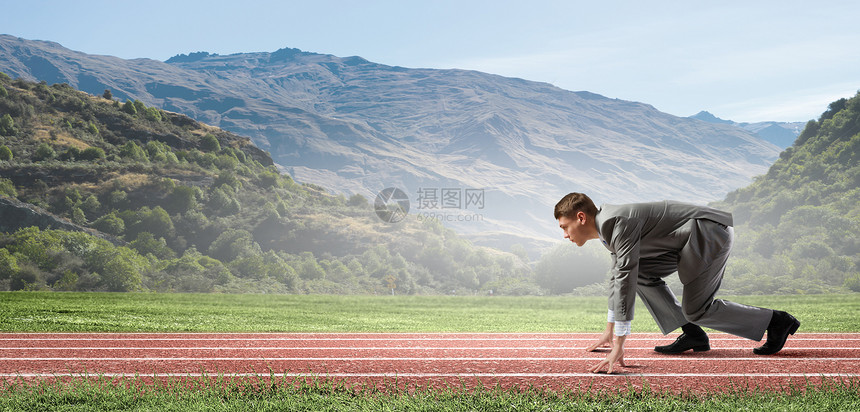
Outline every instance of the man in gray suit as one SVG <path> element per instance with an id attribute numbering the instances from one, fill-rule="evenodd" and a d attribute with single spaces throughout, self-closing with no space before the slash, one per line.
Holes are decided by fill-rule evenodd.
<path id="1" fill-rule="evenodd" d="M 749 306 L 714 298 L 720 286 L 733 239 L 732 218 L 730 213 L 706 207 L 670 201 L 619 205 L 603 205 L 599 210 L 589 197 L 581 193 L 570 193 L 559 201 L 554 212 L 565 237 L 579 246 L 592 239 L 600 239 L 612 255 L 611 283 L 607 326 L 599 340 L 586 350 L 593 351 L 599 347 L 612 347 L 608 356 L 590 371 L 596 372 L 607 366 L 610 374 L 616 362 L 624 367 L 623 348 L 634 314 L 635 295 L 639 295 L 664 335 L 680 327 L 683 332 L 672 344 L 655 347 L 658 353 L 679 353 L 688 350 L 705 351 L 710 349 L 709 340 L 702 326 L 758 341 L 767 333 L 767 342 L 752 351 L 763 356 L 773 354 L 782 349 L 789 335 L 795 333 L 801 323 L 786 312 Z M 663 279 L 676 271 L 683 286 L 681 304 Z"/>

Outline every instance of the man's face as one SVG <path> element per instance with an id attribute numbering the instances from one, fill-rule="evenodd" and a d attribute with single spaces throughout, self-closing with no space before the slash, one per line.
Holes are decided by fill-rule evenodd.
<path id="1" fill-rule="evenodd" d="M 582 247 L 589 238 L 586 223 L 587 222 L 586 215 L 582 212 L 578 212 L 576 216 L 572 218 L 571 217 L 563 216 L 559 217 L 559 226 L 564 232 L 564 238 L 569 240 L 578 246 Z"/>

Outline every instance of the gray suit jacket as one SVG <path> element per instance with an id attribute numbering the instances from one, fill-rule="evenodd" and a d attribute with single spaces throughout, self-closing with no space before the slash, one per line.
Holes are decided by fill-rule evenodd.
<path id="1" fill-rule="evenodd" d="M 663 259 L 668 261 L 668 267 L 676 269 L 681 250 L 689 241 L 691 224 L 697 219 L 711 220 L 725 226 L 732 226 L 732 217 L 730 213 L 707 207 L 671 201 L 618 205 L 602 205 L 595 219 L 601 240 L 612 254 L 611 284 L 610 288 L 609 309 L 614 311 L 616 320 L 621 321 L 632 320 L 641 259 Z M 671 272 L 648 275 L 666 276 Z"/>

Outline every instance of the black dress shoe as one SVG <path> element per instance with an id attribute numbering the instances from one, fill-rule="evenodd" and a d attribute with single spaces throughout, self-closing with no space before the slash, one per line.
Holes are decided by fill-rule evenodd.
<path id="1" fill-rule="evenodd" d="M 681 334 L 672 344 L 654 347 L 654 350 L 659 353 L 672 354 L 681 353 L 691 349 L 697 352 L 710 350 L 708 335 L 696 336 L 692 336 L 685 334 Z"/>
<path id="2" fill-rule="evenodd" d="M 782 349 L 789 335 L 793 335 L 800 326 L 800 322 L 790 314 L 782 311 L 774 311 L 772 318 L 767 329 L 767 339 L 764 345 L 754 349 L 753 352 L 758 355 L 769 355 L 774 354 Z"/>

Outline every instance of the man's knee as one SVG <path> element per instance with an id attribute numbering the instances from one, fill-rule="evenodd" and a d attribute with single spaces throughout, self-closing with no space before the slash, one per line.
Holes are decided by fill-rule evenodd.
<path id="1" fill-rule="evenodd" d="M 662 286 L 666 284 L 663 278 L 656 276 L 644 276 L 640 275 L 637 279 L 637 285 L 645 287 L 651 287 Z"/>
<path id="2" fill-rule="evenodd" d="M 703 318 L 708 311 L 713 302 L 713 299 L 711 299 L 706 302 L 704 302 L 700 305 L 691 305 L 689 301 L 685 299 L 682 304 L 682 313 L 685 319 L 689 322 L 695 323 Z"/>
<path id="3" fill-rule="evenodd" d="M 684 317 L 687 321 L 691 323 L 695 323 L 702 319 L 703 315 L 704 317 L 704 312 L 699 312 L 689 313 L 685 311 L 683 313 Z"/>

